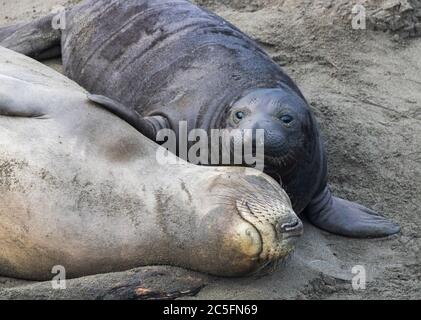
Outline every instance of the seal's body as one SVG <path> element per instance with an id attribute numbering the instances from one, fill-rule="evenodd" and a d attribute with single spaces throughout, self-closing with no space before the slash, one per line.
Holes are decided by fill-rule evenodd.
<path id="1" fill-rule="evenodd" d="M 65 30 L 60 32 L 51 28 L 51 17 L 27 24 L 0 30 L 0 43 L 13 49 L 38 58 L 54 55 L 61 48 L 65 73 L 92 93 L 106 95 L 118 101 L 123 105 L 107 104 L 110 110 L 126 120 L 151 139 L 155 139 L 157 131 L 162 128 L 170 128 L 177 132 L 180 121 L 187 121 L 188 129 L 265 129 L 265 171 L 283 184 L 291 199 L 297 213 L 305 212 L 310 220 L 319 227 L 338 234 L 359 237 L 375 237 L 389 235 L 399 231 L 399 227 L 361 206 L 332 196 L 327 185 L 326 157 L 316 122 L 307 103 L 299 89 L 280 67 L 247 36 L 222 18 L 185 0 L 87 0 L 67 11 Z"/>
<path id="2" fill-rule="evenodd" d="M 64 266 L 67 278 L 123 270 L 134 267 L 155 264 L 173 265 L 217 275 L 236 276 L 253 272 L 287 255 L 292 250 L 294 239 L 302 233 L 302 225 L 293 211 L 288 197 L 278 184 L 268 176 L 254 169 L 197 166 L 182 161 L 178 164 L 160 165 L 155 158 L 159 146 L 143 136 L 128 124 L 88 99 L 86 91 L 63 76 L 29 58 L 0 47 L 0 276 L 40 280 L 51 279 L 53 266 Z"/>

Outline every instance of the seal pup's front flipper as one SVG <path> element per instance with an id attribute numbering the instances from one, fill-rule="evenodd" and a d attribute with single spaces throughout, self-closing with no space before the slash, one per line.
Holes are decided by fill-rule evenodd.
<path id="1" fill-rule="evenodd" d="M 127 122 L 144 135 L 155 142 L 157 134 L 161 129 L 169 129 L 169 124 L 166 118 L 161 116 L 143 117 L 138 114 L 135 110 L 127 107 L 122 104 L 107 97 L 100 95 L 88 94 L 88 99 L 100 105 L 112 113 L 116 115 Z"/>
<path id="2" fill-rule="evenodd" d="M 335 197 L 334 198 L 326 185 L 313 199 L 304 212 L 307 217 L 313 224 L 322 229 L 335 234 L 351 237 L 360 238 L 375 238 L 384 237 L 398 233 L 400 229 L 399 225 L 379 215 L 375 212 L 359 204 Z"/>
<path id="3" fill-rule="evenodd" d="M 53 28 L 53 20 L 56 15 L 52 14 L 45 17 L 29 22 L 0 28 L 0 45 L 38 60 L 54 58 L 61 56 L 61 50 L 60 46 L 61 36 L 61 30 Z"/>

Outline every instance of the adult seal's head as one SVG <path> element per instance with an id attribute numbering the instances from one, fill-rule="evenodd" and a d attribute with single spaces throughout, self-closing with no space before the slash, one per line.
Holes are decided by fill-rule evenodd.
<path id="1" fill-rule="evenodd" d="M 212 269 L 212 273 L 226 273 L 230 269 L 230 275 L 235 276 L 254 272 L 262 268 L 288 256 L 293 249 L 295 241 L 302 234 L 303 228 L 302 224 L 294 212 L 287 194 L 276 182 L 266 175 L 255 170 L 240 168 L 230 168 L 233 172 L 227 175 L 225 170 L 213 170 L 206 177 L 206 181 L 196 178 L 194 184 L 203 188 L 194 187 L 196 191 L 195 200 L 200 208 L 200 224 L 197 235 L 197 259 L 215 261 L 208 266 Z M 215 266 L 220 266 L 222 270 L 215 270 Z"/>

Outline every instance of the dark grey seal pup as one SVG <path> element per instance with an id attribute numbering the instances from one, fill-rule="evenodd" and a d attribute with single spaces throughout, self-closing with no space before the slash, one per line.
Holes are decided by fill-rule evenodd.
<path id="1" fill-rule="evenodd" d="M 62 55 L 65 74 L 91 92 L 113 98 L 122 105 L 109 102 L 99 96 L 92 96 L 92 100 L 108 105 L 108 109 L 123 118 L 151 139 L 155 139 L 157 131 L 162 128 L 171 128 L 177 132 L 180 121 L 187 121 L 188 130 L 195 128 L 209 129 L 265 129 L 265 172 L 281 182 L 291 198 L 295 212 L 305 214 L 308 219 L 317 226 L 333 233 L 353 237 L 382 237 L 400 232 L 399 226 L 358 204 L 332 196 L 327 183 L 327 169 L 325 152 L 317 124 L 303 95 L 287 74 L 244 33 L 220 17 L 187 1 L 151 0 L 89 0 L 67 10 L 66 27 L 62 32 L 51 27 L 52 15 L 30 23 L 0 29 L 0 44 L 38 59 Z"/>

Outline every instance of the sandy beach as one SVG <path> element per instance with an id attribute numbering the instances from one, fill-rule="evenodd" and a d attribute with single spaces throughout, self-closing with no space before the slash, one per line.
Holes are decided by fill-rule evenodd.
<path id="1" fill-rule="evenodd" d="M 349 239 L 324 232 L 305 222 L 305 233 L 293 255 L 268 276 L 232 279 L 206 278 L 200 288 L 190 294 L 189 299 L 421 299 L 421 37 L 405 38 L 393 33 L 371 30 L 352 30 L 350 19 L 353 1 L 261 0 L 201 0 L 196 2 L 219 14 L 248 34 L 282 66 L 299 85 L 318 119 L 328 155 L 329 177 L 332 189 L 339 196 L 365 205 L 398 222 L 402 228 L 401 234 L 386 239 L 366 240 Z M 31 283 L 10 279 L 0 278 L 0 298 L 64 298 L 89 297 L 86 293 L 99 283 L 121 281 L 124 274 L 102 276 L 101 281 L 91 277 L 69 281 L 70 291 L 59 294 L 47 290 L 48 284 Z M 57 5 L 72 6 L 77 0 L 0 0 L 0 26 L 31 20 L 49 13 Z M 356 266 L 362 266 L 367 273 L 366 289 L 356 290 L 351 286 Z M 60 60 L 45 62 L 60 71 Z M 165 277 L 158 281 L 160 287 L 165 286 Z M 126 276 L 132 277 L 135 271 L 127 271 Z"/>

